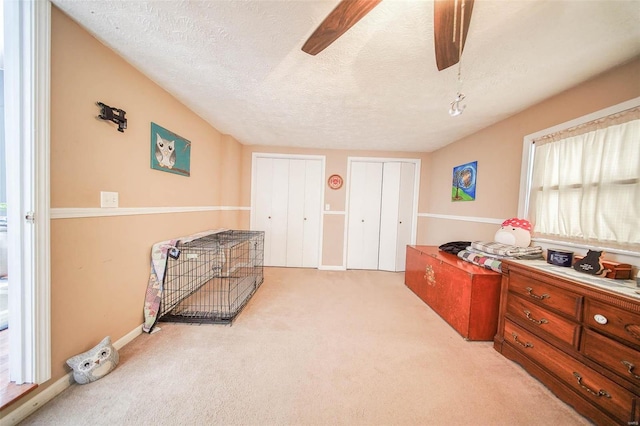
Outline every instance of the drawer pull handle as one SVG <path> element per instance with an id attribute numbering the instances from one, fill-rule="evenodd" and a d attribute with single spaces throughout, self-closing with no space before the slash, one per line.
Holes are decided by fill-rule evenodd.
<path id="1" fill-rule="evenodd" d="M 541 300 L 545 299 L 550 298 L 549 294 L 545 293 L 540 296 L 533 294 L 533 290 L 531 287 L 527 287 L 526 289 L 530 297 Z"/>
<path id="2" fill-rule="evenodd" d="M 632 363 L 628 361 L 623 360 L 622 363 L 628 369 L 628 373 L 635 378 L 639 380 L 640 380 L 640 376 L 634 373 L 633 371 L 635 367 L 636 366 Z"/>
<path id="3" fill-rule="evenodd" d="M 573 372 L 573 374 L 581 388 L 585 389 L 586 391 L 595 396 L 599 397 L 604 396 L 611 399 L 611 395 L 607 392 L 601 388 L 598 392 L 594 391 L 587 386 L 583 384 L 582 383 L 582 377 L 579 373 L 575 372 Z"/>
<path id="4" fill-rule="evenodd" d="M 603 325 L 607 324 L 608 323 L 608 319 L 603 315 L 599 314 L 595 314 L 597 315 L 594 315 L 594 319 L 598 324 Z"/>
<path id="5" fill-rule="evenodd" d="M 548 320 L 542 318 L 539 320 L 537 320 L 531 317 L 531 312 L 527 310 L 522 311 L 525 313 L 527 319 L 539 325 L 546 324 L 548 323 Z"/>
<path id="6" fill-rule="evenodd" d="M 528 342 L 523 343 L 518 340 L 518 336 L 516 333 L 512 332 L 512 336 L 513 336 L 515 342 L 519 345 L 526 348 L 533 348 L 533 344 L 532 344 Z"/>

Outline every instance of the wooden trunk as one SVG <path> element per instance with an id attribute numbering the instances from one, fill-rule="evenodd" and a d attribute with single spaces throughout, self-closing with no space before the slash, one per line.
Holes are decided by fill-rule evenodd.
<path id="1" fill-rule="evenodd" d="M 405 277 L 405 283 L 409 288 L 467 340 L 493 340 L 497 330 L 499 306 L 501 274 L 497 273 L 464 261 L 454 255 L 443 252 L 434 246 L 407 246 L 407 255 Z"/>

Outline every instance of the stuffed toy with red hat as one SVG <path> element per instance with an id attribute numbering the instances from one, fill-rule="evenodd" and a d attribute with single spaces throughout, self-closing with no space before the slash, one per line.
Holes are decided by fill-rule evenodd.
<path id="1" fill-rule="evenodd" d="M 496 233 L 494 237 L 494 241 L 504 244 L 522 247 L 528 247 L 531 242 L 531 234 L 532 226 L 530 222 L 524 219 L 515 218 L 511 218 L 506 220 L 502 223 L 501 227 Z"/>

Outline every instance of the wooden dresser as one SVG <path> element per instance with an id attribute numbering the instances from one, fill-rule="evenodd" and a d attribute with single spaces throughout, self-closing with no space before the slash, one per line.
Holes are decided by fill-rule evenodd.
<path id="1" fill-rule="evenodd" d="M 572 269 L 553 266 L 543 261 L 505 261 L 502 265 L 503 272 L 498 330 L 494 342 L 494 348 L 508 358 L 519 363 L 533 376 L 542 382 L 560 398 L 596 424 L 638 425 L 640 418 L 640 297 L 631 286 L 623 286 L 613 280 L 607 281 L 576 272 Z"/>
<path id="2" fill-rule="evenodd" d="M 459 333 L 467 340 L 492 340 L 497 330 L 501 279 L 500 274 L 466 262 L 454 255 L 440 251 L 437 246 L 407 246 L 407 252 L 405 276 L 405 284 Z"/>

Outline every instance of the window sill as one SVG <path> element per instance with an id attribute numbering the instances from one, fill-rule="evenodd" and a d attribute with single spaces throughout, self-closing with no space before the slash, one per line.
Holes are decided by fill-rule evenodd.
<path id="1" fill-rule="evenodd" d="M 4 386 L 0 390 L 0 410 L 4 410 L 4 409 L 18 400 L 39 386 L 36 384 L 27 384 L 17 385 L 13 382 L 9 382 Z"/>

